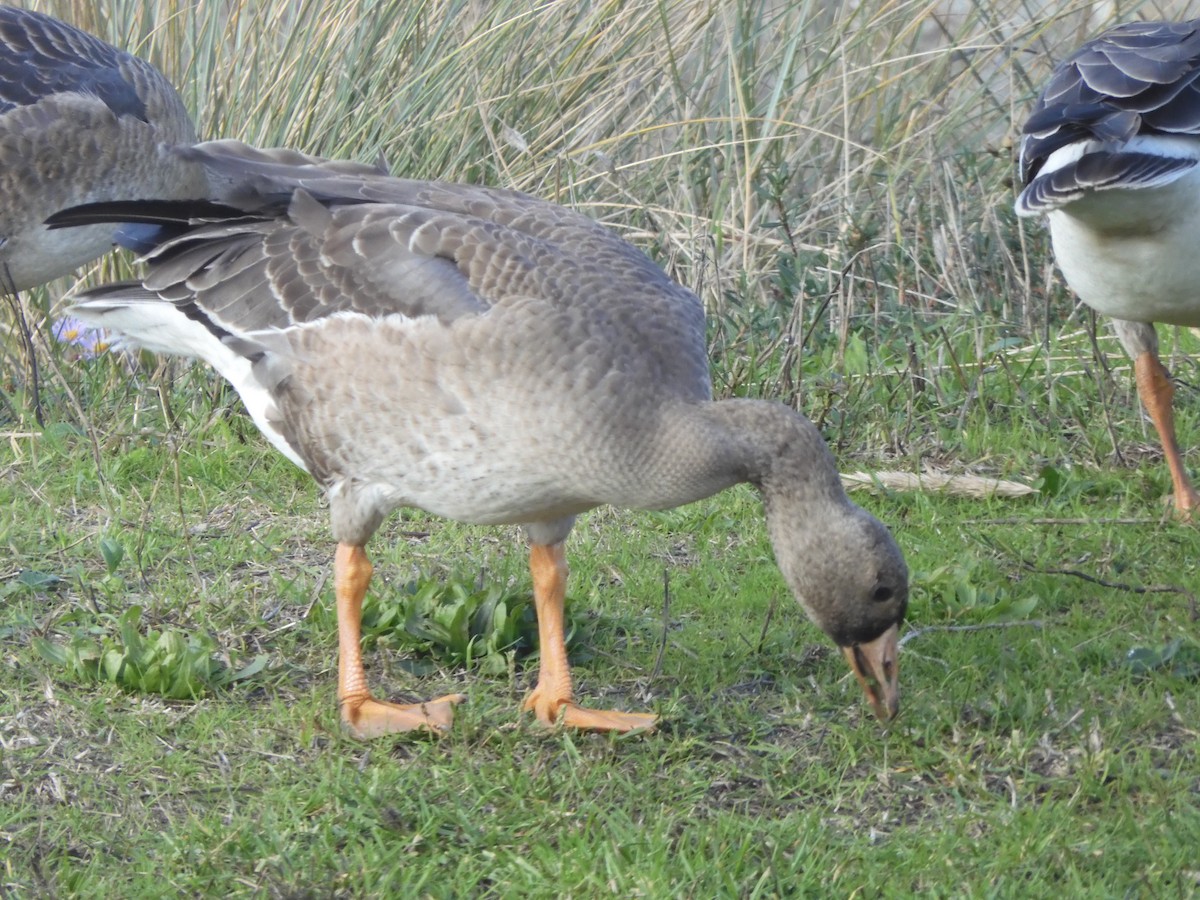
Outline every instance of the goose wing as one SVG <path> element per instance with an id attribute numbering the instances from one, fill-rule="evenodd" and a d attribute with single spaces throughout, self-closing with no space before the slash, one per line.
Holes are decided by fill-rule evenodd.
<path id="1" fill-rule="evenodd" d="M 1068 203 L 1093 190 L 1146 188 L 1169 183 L 1196 166 L 1200 156 L 1200 133 L 1200 21 L 1139 23 L 1123 24 L 1086 43 L 1056 67 L 1023 128 L 1019 167 L 1023 190 L 1016 204 L 1019 215 L 1034 215 Z"/>

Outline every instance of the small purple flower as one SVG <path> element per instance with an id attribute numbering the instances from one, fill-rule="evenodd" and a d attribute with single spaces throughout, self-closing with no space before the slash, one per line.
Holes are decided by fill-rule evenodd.
<path id="1" fill-rule="evenodd" d="M 110 346 L 105 331 L 88 325 L 76 317 L 67 316 L 55 321 L 53 328 L 53 336 L 56 341 L 77 348 L 79 358 L 93 358 L 107 351 Z"/>

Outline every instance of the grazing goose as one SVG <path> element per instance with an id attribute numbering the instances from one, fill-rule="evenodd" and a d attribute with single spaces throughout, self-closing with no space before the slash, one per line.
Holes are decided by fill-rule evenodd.
<path id="1" fill-rule="evenodd" d="M 1047 215 L 1056 259 L 1069 285 L 1088 306 L 1114 318 L 1117 336 L 1134 361 L 1138 392 L 1158 431 L 1173 482 L 1175 508 L 1186 517 L 1200 504 L 1200 497 L 1188 479 L 1174 430 L 1171 379 L 1160 361 L 1154 322 L 1200 327 L 1200 106 L 1200 19 L 1182 23 L 1156 22 L 1122 24 L 1088 42 L 1056 67 L 1023 129 L 1019 167 L 1023 188 L 1015 204 L 1019 216 Z"/>
<path id="2" fill-rule="evenodd" d="M 42 223 L 53 212 L 83 203 L 145 197 L 185 198 L 206 196 L 203 169 L 166 150 L 165 145 L 196 142 L 196 135 L 189 117 L 173 87 L 152 65 L 45 14 L 0 6 L 0 293 L 21 291 L 63 275 L 111 250 L 113 226 L 104 224 L 66 231 L 49 231 Z"/>
<path id="3" fill-rule="evenodd" d="M 883 524 L 849 501 L 816 427 L 778 402 L 711 399 L 701 303 L 633 247 L 584 215 L 518 193 L 468 185 L 402 180 L 354 163 L 330 162 L 283 150 L 262 151 L 234 142 L 212 142 L 176 152 L 204 165 L 228 204 L 172 202 L 95 204 L 54 216 L 54 225 L 123 221 L 120 240 L 144 252 L 148 269 L 142 283 L 115 284 L 78 295 L 72 313 L 154 351 L 203 357 L 238 390 L 258 427 L 280 451 L 311 474 L 327 492 L 337 550 L 334 562 L 340 653 L 338 690 L 342 719 L 357 736 L 449 727 L 458 694 L 411 706 L 380 702 L 369 694 L 359 646 L 361 605 L 372 571 L 363 546 L 389 511 L 405 504 L 467 523 L 523 525 L 528 539 L 541 651 L 538 681 L 524 704 L 542 723 L 623 732 L 653 726 L 655 715 L 590 710 L 575 704 L 563 634 L 564 544 L 577 514 L 600 505 L 661 510 L 704 498 L 738 482 L 760 488 L 777 560 L 788 583 L 812 619 L 843 649 L 878 716 L 890 719 L 898 709 L 897 634 L 909 597 L 902 554 Z"/>

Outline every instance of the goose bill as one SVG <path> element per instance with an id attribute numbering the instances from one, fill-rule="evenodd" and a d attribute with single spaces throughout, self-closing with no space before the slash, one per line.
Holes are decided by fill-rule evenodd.
<path id="1" fill-rule="evenodd" d="M 879 637 L 870 642 L 843 647 L 843 652 L 864 691 L 877 717 L 882 721 L 887 721 L 895 717 L 899 709 L 898 660 L 898 625 L 893 625 Z"/>

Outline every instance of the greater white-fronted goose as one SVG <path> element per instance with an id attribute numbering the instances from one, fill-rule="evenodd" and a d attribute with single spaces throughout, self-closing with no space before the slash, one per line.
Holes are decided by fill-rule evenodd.
<path id="1" fill-rule="evenodd" d="M 113 227 L 102 224 L 79 229 L 50 231 L 42 224 L 53 212 L 80 204 L 107 199 L 207 197 L 203 169 L 166 150 L 167 145 L 195 143 L 196 137 L 192 122 L 175 90 L 155 67 L 59 20 L 37 12 L 0 6 L 0 292 L 17 292 L 59 277 L 111 250 Z"/>
<path id="2" fill-rule="evenodd" d="M 1200 496 L 1190 483 L 1175 434 L 1170 377 L 1159 359 L 1155 323 L 1200 326 L 1200 102 L 1200 21 L 1154 22 L 1121 24 L 1084 45 L 1056 67 L 1024 127 L 1019 166 L 1023 188 L 1015 204 L 1019 216 L 1047 215 L 1056 259 L 1066 279 L 1081 300 L 1099 312 L 1113 317 L 1118 338 L 1134 360 L 1138 392 L 1158 431 L 1173 482 L 1175 509 L 1187 517 L 1200 503 Z"/>
<path id="3" fill-rule="evenodd" d="M 777 402 L 711 399 L 701 303 L 635 248 L 587 217 L 519 193 L 469 185 L 402 180 L 358 164 L 327 162 L 289 151 L 261 151 L 233 142 L 213 142 L 179 152 L 205 166 L 229 205 L 174 202 L 98 204 L 54 217 L 55 225 L 122 221 L 121 241 L 145 251 L 148 270 L 142 283 L 116 284 L 80 294 L 71 312 L 151 350 L 202 357 L 235 386 L 263 434 L 326 489 L 336 541 L 335 580 L 340 639 L 339 692 L 342 718 L 358 736 L 449 726 L 458 695 L 406 706 L 377 702 L 368 691 L 359 647 L 361 605 L 372 571 L 363 546 L 389 511 L 405 504 L 471 524 L 520 523 L 528 536 L 540 643 L 539 680 L 524 704 L 544 723 L 624 732 L 654 725 L 655 715 L 589 710 L 575 704 L 563 636 L 564 544 L 577 514 L 600 505 L 659 510 L 699 500 L 739 482 L 751 482 L 762 492 L 771 537 L 782 573 L 811 618 L 843 649 L 877 714 L 886 720 L 898 710 L 897 634 L 908 600 L 907 570 L 901 553 L 885 526 L 848 500 L 821 435 L 807 419 Z"/>

